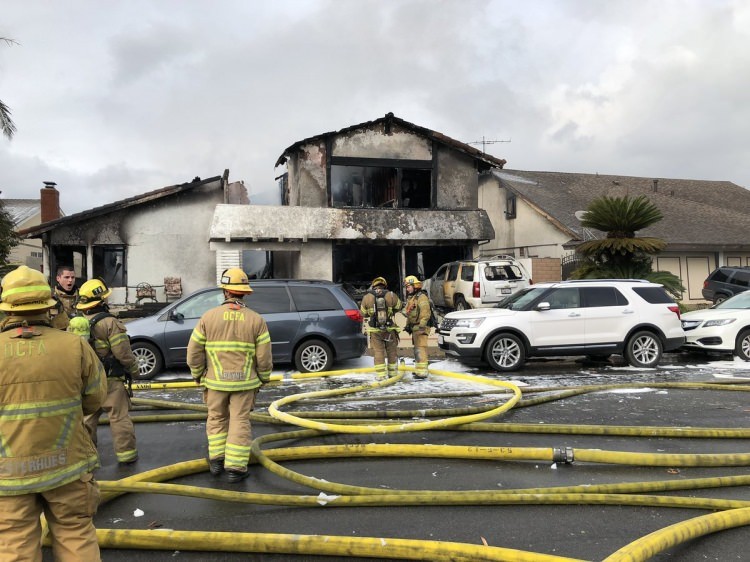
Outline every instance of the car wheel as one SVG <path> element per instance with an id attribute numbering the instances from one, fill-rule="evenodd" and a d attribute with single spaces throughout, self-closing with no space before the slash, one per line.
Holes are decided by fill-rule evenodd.
<path id="1" fill-rule="evenodd" d="M 658 336 L 651 332 L 645 331 L 641 331 L 633 334 L 626 344 L 625 353 L 625 360 L 632 366 L 640 368 L 651 368 L 656 366 L 660 361 L 662 354 L 662 345 Z"/>
<path id="2" fill-rule="evenodd" d="M 147 380 L 151 379 L 157 374 L 161 372 L 163 368 L 163 360 L 160 352 L 156 346 L 147 342 L 136 342 L 131 345 L 132 351 L 138 363 L 139 368 L 137 373 L 134 378 L 140 380 Z"/>
<path id="3" fill-rule="evenodd" d="M 714 297 L 713 303 L 714 305 L 719 304 L 723 302 L 728 299 L 727 295 L 719 294 Z"/>
<path id="4" fill-rule="evenodd" d="M 490 366 L 494 369 L 501 372 L 519 370 L 524 364 L 526 359 L 524 345 L 520 338 L 510 333 L 501 333 L 493 337 L 489 342 L 486 349 L 486 359 Z"/>
<path id="5" fill-rule="evenodd" d="M 331 369 L 333 362 L 333 354 L 329 345 L 321 340 L 308 340 L 301 344 L 297 350 L 294 357 L 295 367 L 301 372 L 314 372 L 327 371 Z"/>
<path id="6" fill-rule="evenodd" d="M 735 354 L 740 358 L 745 361 L 750 361 L 750 330 L 743 330 L 737 338 L 735 348 Z"/>
<path id="7" fill-rule="evenodd" d="M 457 296 L 454 300 L 454 310 L 459 311 L 467 310 L 470 308 L 465 300 L 462 296 Z"/>

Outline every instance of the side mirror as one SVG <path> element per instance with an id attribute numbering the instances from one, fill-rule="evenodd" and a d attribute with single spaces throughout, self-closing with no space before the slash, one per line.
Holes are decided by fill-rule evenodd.
<path id="1" fill-rule="evenodd" d="M 540 311 L 544 311 L 548 310 L 552 307 L 551 306 L 549 302 L 544 301 L 537 304 L 536 309 L 536 310 Z"/>
<path id="2" fill-rule="evenodd" d="M 168 319 L 176 322 L 180 322 L 184 319 L 184 315 L 182 313 L 178 312 L 177 313 L 174 309 L 170 311 L 168 315 Z"/>

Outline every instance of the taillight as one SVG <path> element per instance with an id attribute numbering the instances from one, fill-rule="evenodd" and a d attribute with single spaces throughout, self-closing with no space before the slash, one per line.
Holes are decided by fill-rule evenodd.
<path id="1" fill-rule="evenodd" d="M 705 289 L 707 288 L 709 283 L 708 280 L 705 280 L 703 284 L 703 288 Z"/>
<path id="2" fill-rule="evenodd" d="M 480 283 L 475 281 L 473 284 L 472 294 L 473 298 L 480 298 Z"/>
<path id="3" fill-rule="evenodd" d="M 669 306 L 668 309 L 676 314 L 679 320 L 681 318 L 679 306 L 675 306 L 677 305 L 673 306 Z"/>
<path id="4" fill-rule="evenodd" d="M 363 317 L 360 311 L 361 310 L 353 309 L 346 309 L 345 312 L 346 316 L 352 320 L 356 322 L 361 322 L 363 321 Z"/>

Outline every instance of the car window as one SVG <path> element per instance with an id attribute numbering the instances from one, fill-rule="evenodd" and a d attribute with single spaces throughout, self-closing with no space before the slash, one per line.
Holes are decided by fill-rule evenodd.
<path id="1" fill-rule="evenodd" d="M 628 304 L 628 300 L 619 290 L 614 287 L 585 287 L 581 289 L 583 294 L 583 302 L 585 307 L 596 307 L 619 306 L 623 306 Z"/>
<path id="2" fill-rule="evenodd" d="M 446 265 L 442 265 L 433 276 L 436 280 L 443 280 L 448 266 Z"/>
<path id="3" fill-rule="evenodd" d="M 299 312 L 314 311 L 339 310 L 342 308 L 335 296 L 327 289 L 318 287 L 296 286 L 291 286 L 290 289 L 296 307 Z"/>
<path id="4" fill-rule="evenodd" d="M 256 286 L 251 294 L 245 295 L 244 301 L 247 306 L 259 314 L 263 314 L 289 312 L 291 309 L 291 302 L 286 287 L 282 286 L 278 287 L 260 287 Z"/>
<path id="5" fill-rule="evenodd" d="M 206 311 L 219 305 L 223 302 L 223 291 L 217 290 L 204 292 L 189 298 L 175 307 L 174 311 L 183 315 L 184 318 L 200 318 Z"/>
<path id="6" fill-rule="evenodd" d="M 552 290 L 548 294 L 544 296 L 543 301 L 550 303 L 550 309 L 580 308 L 580 296 L 578 288 L 566 287 Z"/>
<path id="7" fill-rule="evenodd" d="M 475 268 L 473 264 L 463 264 L 461 268 L 461 280 L 470 282 L 474 280 L 474 274 Z"/>
<path id="8" fill-rule="evenodd" d="M 495 307 L 513 310 L 521 310 L 540 297 L 549 289 L 546 287 L 534 287 L 524 289 L 515 293 L 499 302 Z"/>
<path id="9" fill-rule="evenodd" d="M 729 276 L 729 271 L 722 269 L 716 269 L 709 277 L 711 281 L 720 282 L 726 282 Z"/>
<path id="10" fill-rule="evenodd" d="M 745 291 L 713 306 L 712 309 L 750 309 L 750 291 Z"/>
<path id="11" fill-rule="evenodd" d="M 732 278 L 732 283 L 741 286 L 746 287 L 750 286 L 750 273 L 743 271 L 736 271 Z"/>
<path id="12" fill-rule="evenodd" d="M 647 302 L 652 304 L 663 303 L 667 303 L 674 304 L 674 300 L 669 295 L 663 287 L 633 287 L 633 291 Z"/>
<path id="13" fill-rule="evenodd" d="M 447 279 L 447 281 L 455 281 L 458 275 L 459 263 L 450 264 Z"/>

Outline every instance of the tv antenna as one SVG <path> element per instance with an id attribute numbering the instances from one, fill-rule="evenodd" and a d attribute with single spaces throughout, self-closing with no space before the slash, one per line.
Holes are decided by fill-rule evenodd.
<path id="1" fill-rule="evenodd" d="M 466 144 L 473 145 L 482 145 L 482 152 L 486 154 L 486 145 L 490 144 L 501 143 L 510 143 L 512 139 L 506 140 L 488 139 L 487 140 L 483 134 L 481 141 L 473 141 Z"/>

